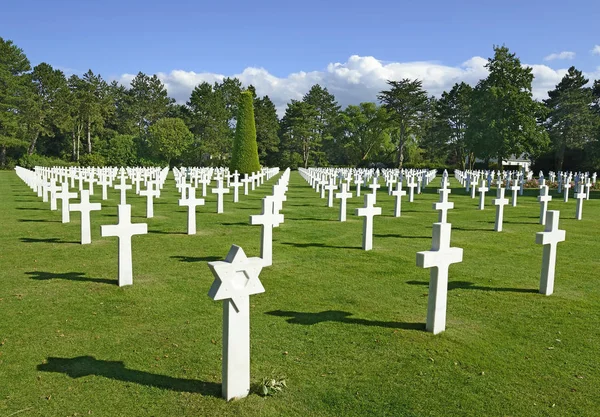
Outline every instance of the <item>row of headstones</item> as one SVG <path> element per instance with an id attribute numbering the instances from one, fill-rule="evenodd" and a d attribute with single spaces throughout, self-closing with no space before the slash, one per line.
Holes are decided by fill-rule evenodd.
<path id="1" fill-rule="evenodd" d="M 215 277 L 215 281 L 209 295 L 215 299 L 227 300 L 223 307 L 224 311 L 223 342 L 223 396 L 228 400 L 247 396 L 250 382 L 249 365 L 249 295 L 265 291 L 258 278 L 262 263 L 258 258 L 247 258 L 241 248 L 233 245 L 225 261 L 208 263 Z M 430 251 L 423 251 L 416 254 L 417 267 L 430 268 L 430 278 L 426 330 L 436 334 L 445 330 L 446 322 L 448 279 L 448 271 L 451 264 L 463 262 L 463 248 L 450 247 L 451 225 L 445 219 L 433 224 L 432 245 Z M 540 283 L 540 292 L 546 295 L 552 295 L 554 282 L 557 243 L 564 241 L 566 232 L 558 229 L 559 211 L 548 211 L 545 230 L 536 234 L 536 243 L 544 245 Z M 245 275 L 247 282 L 246 286 L 234 285 L 235 276 L 241 272 Z M 446 202 L 449 191 L 446 177 L 439 194 L 446 196 Z M 300 169 L 300 173 L 308 182 L 311 177 L 308 170 Z M 365 226 L 368 216 L 372 217 L 377 210 L 370 204 L 370 212 L 365 218 Z M 366 194 L 365 201 L 372 202 L 373 194 Z"/>
<path id="2" fill-rule="evenodd" d="M 121 199 L 118 208 L 118 225 L 101 225 L 101 237 L 114 236 L 119 237 L 119 267 L 118 280 L 119 286 L 132 285 L 131 236 L 139 234 L 147 234 L 147 223 L 131 224 L 131 205 L 126 204 L 125 192 L 133 187 L 125 182 L 125 169 L 120 169 L 121 183 L 113 188 L 121 190 Z M 70 211 L 77 211 L 81 213 L 81 244 L 91 244 L 91 212 L 101 210 L 101 203 L 90 203 L 90 189 L 81 189 L 80 203 L 70 203 L 70 199 L 76 198 L 79 193 L 71 193 L 67 182 L 62 182 L 61 192 L 54 190 L 51 185 L 42 191 L 45 202 L 51 201 L 51 209 L 57 209 L 56 199 L 62 201 L 62 223 L 70 223 Z M 54 177 L 51 169 L 41 169 L 37 172 L 20 167 L 16 167 L 16 174 L 34 191 L 39 191 L 40 184 L 53 183 L 53 181 L 41 182 L 40 177 L 58 178 L 59 174 Z M 157 178 L 156 189 L 152 186 L 153 181 L 147 181 L 148 187 L 145 193 L 148 197 L 147 212 L 147 218 L 153 217 L 151 196 L 160 194 L 154 193 L 160 190 L 168 173 L 168 168 L 155 171 L 155 178 Z M 134 168 L 129 171 L 131 178 L 139 177 L 134 173 L 140 168 Z M 279 169 L 275 168 L 269 171 L 269 177 Z M 190 230 L 190 216 L 188 216 L 188 233 Z M 144 195 L 143 189 L 140 194 Z M 193 218 L 195 224 L 195 214 Z"/>
<path id="3" fill-rule="evenodd" d="M 446 296 L 448 275 L 448 265 L 462 261 L 462 248 L 450 248 L 451 224 L 447 222 L 447 211 L 454 208 L 454 203 L 448 201 L 448 194 L 452 193 L 449 187 L 448 175 L 446 170 L 442 176 L 442 185 L 438 192 L 440 196 L 440 201 L 432 204 L 434 209 L 440 212 L 438 222 L 434 223 L 432 249 L 426 252 L 418 252 L 417 257 L 417 265 L 426 268 L 432 268 L 429 297 L 427 326 L 427 330 L 437 334 L 445 329 Z M 565 231 L 558 230 L 559 211 L 547 211 L 547 203 L 552 197 L 548 196 L 539 200 L 542 207 L 540 215 L 540 223 L 546 226 L 544 231 L 536 234 L 537 243 L 544 244 L 544 253 L 542 263 L 542 272 L 540 280 L 540 292 L 549 296 L 553 292 L 554 274 L 556 255 L 556 244 L 565 240 Z M 374 207 L 376 186 L 373 186 L 373 194 L 365 194 L 365 207 L 357 209 L 357 215 L 364 216 L 363 231 L 363 249 L 368 250 L 372 249 L 373 216 L 381 214 L 381 207 Z M 503 207 L 508 204 L 508 199 L 504 198 L 504 189 L 501 185 L 497 191 L 497 198 L 493 201 L 497 208 L 496 212 L 495 231 L 502 232 L 503 214 Z M 310 172 L 300 170 L 301 175 L 309 182 Z M 512 201 L 516 203 L 516 193 L 515 189 Z M 547 194 L 547 186 L 543 186 L 542 190 Z M 583 193 L 578 201 L 583 201 Z M 342 184 L 343 190 L 346 184 Z"/>
<path id="4" fill-rule="evenodd" d="M 479 178 L 477 173 L 473 172 L 468 172 L 469 181 L 465 181 L 470 188 L 471 198 L 475 198 L 476 190 L 480 192 L 479 206 L 479 210 L 484 210 L 485 198 L 486 192 L 490 190 L 492 186 L 490 184 L 494 183 L 496 187 L 496 199 L 492 201 L 497 208 L 495 231 L 502 231 L 503 207 L 509 203 L 505 196 L 505 189 L 513 192 L 511 206 L 517 207 L 517 193 L 523 195 L 523 181 L 517 177 L 513 178 L 511 183 L 510 177 L 504 178 L 499 174 L 494 181 L 493 176 L 488 174 L 487 179 L 484 177 Z M 586 178 L 585 182 L 579 181 L 579 189 L 574 193 L 574 197 L 577 201 L 575 209 L 575 217 L 578 221 L 582 219 L 583 200 L 590 200 L 590 190 L 592 186 L 591 178 Z M 549 194 L 549 187 L 545 184 L 545 180 L 541 178 L 539 187 L 541 192 L 537 199 L 540 203 L 540 223 L 544 225 L 548 202 L 553 199 Z M 564 183 L 564 202 L 568 202 L 569 198 L 570 181 Z M 459 171 L 455 174 L 457 178 L 462 177 L 463 173 Z M 506 189 L 503 185 L 504 181 L 506 184 Z"/>
<path id="5" fill-rule="evenodd" d="M 533 179 L 533 174 L 531 171 L 525 172 L 525 170 L 520 172 L 516 171 L 483 171 L 479 170 L 471 171 L 465 171 L 455 170 L 455 177 L 465 188 L 466 193 L 471 192 L 472 198 L 474 198 L 474 189 L 480 182 L 490 188 L 495 184 L 500 186 L 504 183 L 508 192 L 509 187 L 519 185 L 519 194 L 523 195 L 525 182 Z M 551 171 L 548 174 L 550 184 L 551 183 L 557 182 L 557 192 L 560 194 L 564 192 L 566 202 L 568 199 L 569 188 L 573 188 L 574 192 L 578 191 L 581 185 L 585 187 L 588 200 L 590 190 L 597 181 L 597 173 L 581 172 L 576 173 L 559 171 L 558 175 Z M 542 171 L 539 171 L 538 184 L 540 187 L 546 184 L 546 180 Z"/>

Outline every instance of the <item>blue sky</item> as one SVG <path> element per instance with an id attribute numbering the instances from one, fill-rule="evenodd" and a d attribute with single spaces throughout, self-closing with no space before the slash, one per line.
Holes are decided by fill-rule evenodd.
<path id="1" fill-rule="evenodd" d="M 136 72 L 159 73 L 172 94 L 181 102 L 198 81 L 219 79 L 223 76 L 239 76 L 243 81 L 255 83 L 259 94 L 269 94 L 284 104 L 285 97 L 298 98 L 317 80 L 341 96 L 342 105 L 357 100 L 373 100 L 377 89 L 385 85 L 385 77 L 419 77 L 434 95 L 462 78 L 473 84 L 481 73 L 481 62 L 472 59 L 491 57 L 493 44 L 505 44 L 520 57 L 522 62 L 536 67 L 538 96 L 560 79 L 569 65 L 574 65 L 593 78 L 600 78 L 600 53 L 592 54 L 593 47 L 600 44 L 600 2 L 580 1 L 576 7 L 554 1 L 474 1 L 452 2 L 361 1 L 349 0 L 288 2 L 284 1 L 151 1 L 35 0 L 26 2 L 12 1 L 3 4 L 0 19 L 0 36 L 12 40 L 23 49 L 33 64 L 47 62 L 68 72 L 80 73 L 90 68 L 108 79 L 118 79 L 125 84 Z M 549 61 L 544 58 L 563 52 L 561 56 Z"/>

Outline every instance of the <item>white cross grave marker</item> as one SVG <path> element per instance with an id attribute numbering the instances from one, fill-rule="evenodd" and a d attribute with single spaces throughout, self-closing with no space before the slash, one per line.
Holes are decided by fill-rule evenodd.
<path id="1" fill-rule="evenodd" d="M 406 191 L 402 189 L 402 181 L 398 181 L 397 183 L 396 190 L 392 191 L 392 196 L 396 197 L 395 200 L 394 213 L 394 217 L 401 217 L 401 200 L 402 196 L 406 196 Z"/>
<path id="2" fill-rule="evenodd" d="M 447 223 L 447 211 L 454 208 L 454 203 L 448 201 L 448 195 L 451 191 L 451 189 L 446 188 L 442 188 L 437 190 L 440 195 L 440 201 L 433 204 L 433 209 L 438 210 L 439 212 L 439 223 Z"/>
<path id="3" fill-rule="evenodd" d="M 212 189 L 212 193 L 217 195 L 217 213 L 223 213 L 223 200 L 224 194 L 225 194 L 229 193 L 229 189 L 224 187 L 223 186 L 223 181 L 222 179 L 218 179 L 216 188 Z"/>
<path id="4" fill-rule="evenodd" d="M 486 181 L 482 180 L 481 186 L 478 188 L 479 194 L 480 192 L 479 210 L 484 210 L 485 200 L 485 196 L 486 192 L 490 189 L 486 186 Z"/>
<path id="5" fill-rule="evenodd" d="M 265 196 L 262 201 L 262 211 L 260 215 L 250 215 L 250 225 L 261 225 L 261 258 L 265 267 L 272 265 L 272 231 L 273 227 L 278 227 L 284 220 L 284 216 L 275 210 L 275 196 Z"/>
<path id="6" fill-rule="evenodd" d="M 352 197 L 352 193 L 347 191 L 348 189 L 348 185 L 347 183 L 343 183 L 341 184 L 342 190 L 340 193 L 336 193 L 335 197 L 340 200 L 340 208 L 339 221 L 341 222 L 345 222 L 346 220 L 346 213 L 347 199 Z"/>
<path id="7" fill-rule="evenodd" d="M 584 190 L 584 185 L 580 183 L 579 188 L 579 192 L 574 195 L 575 199 L 577 199 L 576 210 L 576 220 L 582 220 L 582 211 L 583 201 L 586 197 L 586 194 Z"/>
<path id="8" fill-rule="evenodd" d="M 147 198 L 146 203 L 147 201 L 146 208 L 146 218 L 153 218 L 153 197 L 158 197 L 160 193 L 158 189 L 158 184 L 155 184 L 155 181 L 147 181 L 147 189 L 140 191 L 140 196 L 146 196 Z"/>
<path id="9" fill-rule="evenodd" d="M 517 194 L 520 189 L 520 185 L 518 183 L 518 179 L 515 178 L 513 181 L 513 184 L 510 189 L 511 189 L 512 193 L 512 207 L 516 207 L 517 205 Z"/>
<path id="10" fill-rule="evenodd" d="M 132 255 L 131 240 L 133 235 L 148 234 L 147 223 L 141 223 L 131 224 L 131 205 L 118 205 L 118 225 L 101 225 L 101 237 L 107 237 L 114 236 L 118 237 L 118 284 L 120 287 L 128 285 L 132 285 L 133 281 L 132 274 Z"/>
<path id="11" fill-rule="evenodd" d="M 120 205 L 126 205 L 126 191 L 132 189 L 132 185 L 128 185 L 126 182 L 124 174 L 122 173 L 121 177 L 120 175 L 120 180 L 121 180 L 120 184 L 114 186 L 114 189 L 119 190 L 120 190 Z"/>
<path id="12" fill-rule="evenodd" d="M 547 210 L 549 201 L 552 201 L 552 196 L 549 195 L 549 186 L 543 186 L 540 190 L 540 194 L 537 198 L 540 204 L 540 221 L 539 219 L 540 224 L 545 225 L 546 217 Z"/>
<path id="13" fill-rule="evenodd" d="M 431 250 L 427 251 L 418 252 L 416 262 L 418 267 L 425 268 L 430 268 L 430 279 L 428 301 L 428 308 L 426 324 L 426 330 L 435 334 L 445 331 L 446 323 L 447 297 L 448 285 L 448 269 L 451 264 L 462 262 L 463 258 L 463 248 L 450 247 L 451 229 L 451 223 L 433 223 L 433 229 L 432 246 Z"/>
<path id="14" fill-rule="evenodd" d="M 224 261 L 209 262 L 208 265 L 215 278 L 208 294 L 215 301 L 224 300 L 223 307 L 222 377 L 222 395 L 228 401 L 235 398 L 242 398 L 248 395 L 250 388 L 250 349 L 249 296 L 254 294 L 263 293 L 265 289 L 259 279 L 259 275 L 263 265 L 262 258 L 247 258 L 242 248 L 233 244 L 225 260 Z"/>
<path id="15" fill-rule="evenodd" d="M 81 212 L 81 244 L 91 244 L 90 212 L 93 211 L 101 210 L 101 203 L 90 203 L 89 198 L 89 190 L 82 190 L 81 192 L 80 203 L 74 204 L 69 204 L 69 211 L 77 211 Z"/>
<path id="16" fill-rule="evenodd" d="M 70 210 L 69 199 L 78 197 L 78 194 L 74 192 L 72 193 L 69 192 L 69 186 L 67 182 L 62 183 L 62 188 L 60 192 L 56 194 L 57 199 L 61 199 L 62 217 L 62 223 L 70 223 Z"/>
<path id="17" fill-rule="evenodd" d="M 363 226 L 363 231 L 362 248 L 367 251 L 372 249 L 373 231 L 373 217 L 376 215 L 381 215 L 382 209 L 379 207 L 374 207 L 374 201 L 375 199 L 374 194 L 364 194 L 364 201 L 365 207 L 356 209 L 356 215 L 359 216 L 364 217 Z"/>
<path id="18" fill-rule="evenodd" d="M 333 207 L 333 203 L 334 191 L 335 191 L 337 187 L 333 178 L 331 178 L 328 183 L 329 184 L 323 187 L 323 188 L 328 191 L 328 207 Z"/>
<path id="19" fill-rule="evenodd" d="M 503 216 L 504 206 L 509 204 L 508 199 L 504 198 L 505 193 L 505 189 L 501 187 L 497 189 L 497 198 L 493 200 L 493 204 L 496 205 L 496 217 L 494 230 L 501 233 L 503 226 Z"/>
<path id="20" fill-rule="evenodd" d="M 542 266 L 540 282 L 540 293 L 547 295 L 551 295 L 553 293 L 555 273 L 557 243 L 565 241 L 566 231 L 558 229 L 559 225 L 559 219 L 560 211 L 551 210 L 547 212 L 544 232 L 540 232 L 536 233 L 536 243 L 544 245 L 543 250 Z"/>
<path id="21" fill-rule="evenodd" d="M 196 188 L 192 187 L 189 187 L 188 194 L 186 199 L 179 199 L 178 206 L 187 206 L 188 210 L 187 231 L 188 235 L 196 235 L 196 206 L 201 206 L 205 204 L 205 200 L 202 198 L 196 198 Z"/>

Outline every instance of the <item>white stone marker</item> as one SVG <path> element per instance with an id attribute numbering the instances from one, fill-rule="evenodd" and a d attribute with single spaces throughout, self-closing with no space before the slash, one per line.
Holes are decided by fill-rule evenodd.
<path id="1" fill-rule="evenodd" d="M 508 199 L 504 198 L 505 192 L 505 188 L 497 188 L 497 198 L 493 200 L 493 204 L 496 205 L 496 217 L 494 230 L 501 233 L 503 226 L 503 216 L 504 206 L 509 204 Z"/>
<path id="2" fill-rule="evenodd" d="M 402 181 L 398 181 L 397 183 L 396 190 L 392 191 L 392 196 L 396 197 L 395 200 L 394 213 L 394 217 L 401 217 L 401 200 L 402 196 L 406 196 L 407 192 L 402 189 Z"/>
<path id="3" fill-rule="evenodd" d="M 217 188 L 212 189 L 212 193 L 217 195 L 217 213 L 223 213 L 223 200 L 224 194 L 225 194 L 229 193 L 229 189 L 224 187 L 223 186 L 223 181 L 222 179 L 218 179 L 217 184 Z"/>
<path id="4" fill-rule="evenodd" d="M 563 186 L 564 188 L 564 202 L 568 202 L 569 196 L 569 190 L 571 187 L 570 177 L 565 182 Z"/>
<path id="5" fill-rule="evenodd" d="M 333 207 L 333 203 L 334 193 L 337 187 L 335 183 L 334 179 L 330 179 L 328 183 L 329 184 L 323 187 L 323 188 L 328 191 L 328 207 Z"/>
<path id="6" fill-rule="evenodd" d="M 69 192 L 69 186 L 67 182 L 62 183 L 62 188 L 60 192 L 56 194 L 56 198 L 61 200 L 62 216 L 62 223 L 70 223 L 70 209 L 69 200 L 72 198 L 76 198 L 78 194 L 74 192 L 72 193 Z"/>
<path id="7" fill-rule="evenodd" d="M 430 268 L 430 279 L 428 301 L 428 308 L 426 324 L 426 330 L 435 334 L 445 331 L 446 323 L 447 297 L 448 283 L 448 269 L 451 264 L 462 262 L 463 258 L 463 248 L 450 247 L 451 229 L 451 223 L 433 223 L 433 229 L 432 248 L 428 251 L 418 252 L 416 262 L 418 267 L 425 268 Z"/>
<path id="8" fill-rule="evenodd" d="M 362 248 L 367 251 L 372 249 L 373 231 L 373 217 L 376 215 L 381 215 L 382 209 L 379 207 L 374 207 L 374 194 L 364 194 L 364 201 L 365 207 L 356 209 L 356 215 L 359 216 L 364 217 L 363 226 L 363 231 Z"/>
<path id="9" fill-rule="evenodd" d="M 352 197 L 352 193 L 347 191 L 348 189 L 348 184 L 346 183 L 342 183 L 341 185 L 342 189 L 340 193 L 336 193 L 335 197 L 340 200 L 340 206 L 339 221 L 341 222 L 345 222 L 346 220 L 346 213 L 347 199 Z"/>
<path id="10" fill-rule="evenodd" d="M 414 202 L 414 190 L 417 185 L 416 184 L 414 181 L 414 178 L 411 176 L 410 175 L 407 181 L 407 186 L 409 189 L 409 202 Z"/>
<path id="11" fill-rule="evenodd" d="M 179 199 L 178 206 L 187 206 L 188 210 L 187 231 L 188 235 L 196 235 L 196 206 L 201 206 L 205 204 L 205 200 L 202 198 L 196 198 L 196 188 L 192 187 L 189 187 L 187 199 Z"/>
<path id="12" fill-rule="evenodd" d="M 118 237 L 118 284 L 120 287 L 128 285 L 132 285 L 133 281 L 132 272 L 132 257 L 131 240 L 133 235 L 147 234 L 147 223 L 141 223 L 131 224 L 131 205 L 118 205 L 118 225 L 101 225 L 101 237 L 107 237 L 114 236 Z"/>
<path id="13" fill-rule="evenodd" d="M 233 244 L 225 260 L 225 261 L 208 262 L 208 265 L 215 278 L 208 294 L 213 300 L 224 300 L 223 307 L 222 383 L 222 396 L 228 401 L 233 399 L 246 397 L 250 389 L 250 347 L 249 296 L 254 294 L 263 293 L 265 289 L 259 279 L 259 275 L 263 265 L 262 258 L 247 258 L 242 248 Z"/>
<path id="14" fill-rule="evenodd" d="M 239 174 L 234 174 L 234 180 L 230 184 L 233 188 L 234 189 L 233 198 L 233 202 L 235 203 L 239 202 L 239 189 L 243 184 L 242 182 L 238 181 L 238 178 Z"/>
<path id="15" fill-rule="evenodd" d="M 126 191 L 132 189 L 132 185 L 128 185 L 126 182 L 125 177 L 124 175 L 121 175 L 120 180 L 121 180 L 120 184 L 114 186 L 114 189 L 119 190 L 120 190 L 120 205 L 126 205 Z"/>
<path id="16" fill-rule="evenodd" d="M 69 211 L 79 211 L 81 214 L 81 244 L 91 244 L 91 239 L 90 212 L 93 211 L 101 210 L 101 203 L 90 203 L 89 198 L 89 190 L 82 190 L 81 193 L 80 203 L 74 204 L 69 204 Z"/>
<path id="17" fill-rule="evenodd" d="M 550 295 L 553 293 L 555 273 L 557 243 L 565 241 L 566 234 L 565 230 L 558 230 L 560 211 L 551 210 L 547 212 L 547 218 L 545 222 L 545 231 L 536 233 L 536 243 L 544 245 L 543 251 L 542 266 L 540 284 L 540 294 Z"/>
<path id="18" fill-rule="evenodd" d="M 448 195 L 451 191 L 451 189 L 446 188 L 442 188 L 437 190 L 440 195 L 440 201 L 433 204 L 433 209 L 440 211 L 438 223 L 447 223 L 447 211 L 454 208 L 454 203 L 448 201 Z"/>
<path id="19" fill-rule="evenodd" d="M 518 179 L 515 178 L 513 181 L 513 184 L 510 189 L 511 189 L 512 193 L 512 198 L 511 203 L 512 201 L 512 207 L 517 207 L 517 194 L 520 189 L 520 185 L 518 183 Z"/>
<path id="20" fill-rule="evenodd" d="M 479 210 L 484 210 L 485 202 L 485 196 L 486 192 L 490 189 L 486 186 L 486 181 L 482 180 L 481 186 L 478 188 L 479 194 L 480 192 Z"/>
<path id="21" fill-rule="evenodd" d="M 49 185 L 48 189 L 50 196 L 51 210 L 54 210 L 53 211 L 58 209 L 57 204 L 57 198 L 56 194 L 60 189 L 56 184 L 54 180 L 52 180 Z"/>
<path id="22" fill-rule="evenodd" d="M 262 211 L 260 215 L 250 215 L 250 225 L 261 225 L 261 242 L 260 257 L 263 261 L 263 266 L 267 267 L 272 265 L 272 229 L 279 226 L 284 220 L 284 216 L 275 210 L 275 196 L 265 196 L 262 201 Z"/>
<path id="23" fill-rule="evenodd" d="M 543 186 L 540 190 L 540 194 L 537 198 L 540 204 L 540 221 L 539 219 L 540 224 L 545 225 L 546 218 L 546 214 L 549 201 L 552 201 L 552 196 L 549 195 L 549 186 Z"/>
<path id="24" fill-rule="evenodd" d="M 377 192 L 377 189 L 381 187 L 381 186 L 378 182 L 378 178 L 376 177 L 374 177 L 372 182 L 373 183 L 368 186 L 372 191 L 373 197 L 374 195 L 373 204 L 377 203 L 376 202 Z"/>
<path id="25" fill-rule="evenodd" d="M 586 198 L 586 194 L 584 190 L 584 185 L 580 183 L 579 188 L 579 192 L 574 195 L 574 198 L 577 199 L 576 210 L 576 220 L 582 220 L 582 212 L 583 200 Z"/>
<path id="26" fill-rule="evenodd" d="M 146 211 L 147 213 L 146 218 L 153 218 L 153 198 L 158 197 L 160 193 L 158 189 L 158 184 L 155 185 L 155 181 L 147 181 L 147 190 L 142 190 L 139 194 L 147 197 Z"/>

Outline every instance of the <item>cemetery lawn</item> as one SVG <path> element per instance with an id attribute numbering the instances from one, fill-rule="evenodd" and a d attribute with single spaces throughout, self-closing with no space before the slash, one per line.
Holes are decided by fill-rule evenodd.
<path id="1" fill-rule="evenodd" d="M 92 212 L 92 245 L 79 245 L 79 213 L 72 213 L 70 224 L 62 224 L 60 211 L 52 211 L 12 172 L 0 172 L 0 416 L 394 416 L 599 416 L 600 399 L 600 194 L 592 191 L 592 200 L 584 202 L 582 221 L 575 221 L 575 199 L 564 204 L 554 189 L 549 209 L 561 211 L 560 228 L 566 230 L 566 241 L 558 245 L 555 293 L 548 297 L 538 294 L 542 247 L 535 244 L 535 233 L 544 230 L 538 223 L 537 190 L 527 190 L 516 208 L 505 207 L 503 233 L 493 232 L 495 212 L 489 192 L 484 212 L 452 179 L 454 209 L 447 214 L 452 227 L 452 246 L 464 248 L 464 262 L 450 266 L 446 332 L 436 335 L 425 332 L 429 271 L 416 267 L 416 252 L 430 249 L 438 178 L 411 204 L 404 198 L 402 217 L 393 218 L 393 200 L 382 185 L 376 199 L 384 214 L 374 219 L 373 251 L 361 251 L 362 220 L 353 214 L 363 203 L 363 197 L 348 200 L 348 222 L 338 223 L 338 202 L 330 209 L 296 172 L 292 172 L 284 209 L 285 223 L 274 231 L 273 264 L 259 275 L 267 292 L 251 297 L 251 380 L 256 385 L 265 377 L 285 377 L 287 390 L 266 399 L 253 392 L 245 399 L 228 403 L 221 399 L 222 304 L 206 296 L 213 279 L 206 262 L 224 259 L 232 243 L 242 246 L 248 256 L 259 256 L 260 226 L 249 226 L 248 215 L 260 213 L 261 200 L 279 175 L 234 205 L 231 194 L 225 196 L 225 214 L 216 215 L 215 195 L 209 193 L 206 206 L 198 207 L 198 235 L 186 236 L 186 208 L 177 206 L 178 195 L 171 174 L 160 199 L 155 200 L 154 219 L 145 219 L 145 198 L 128 193 L 134 222 L 148 222 L 149 235 L 133 237 L 134 285 L 117 287 L 117 238 L 100 238 L 100 224 L 116 224 L 118 192 L 111 191 L 100 212 Z M 90 200 L 100 202 L 100 186 Z"/>

